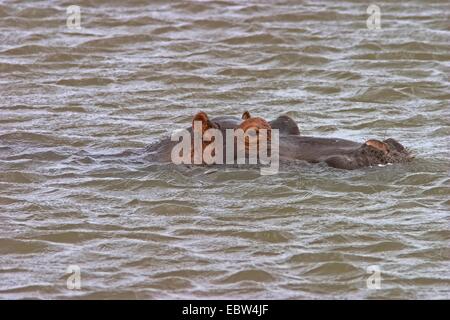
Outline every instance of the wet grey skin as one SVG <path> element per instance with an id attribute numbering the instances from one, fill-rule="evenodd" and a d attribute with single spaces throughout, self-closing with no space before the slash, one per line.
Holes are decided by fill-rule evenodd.
<path id="1" fill-rule="evenodd" d="M 325 162 L 330 167 L 349 170 L 378 165 L 385 165 L 389 163 L 403 163 L 411 161 L 413 157 L 401 144 L 394 139 L 390 138 L 383 141 L 387 147 L 387 153 L 364 143 L 363 144 L 344 139 L 330 138 L 322 138 L 290 135 L 281 138 L 279 150 L 281 160 L 302 160 L 311 163 Z"/>
<path id="2" fill-rule="evenodd" d="M 283 116 L 280 116 L 274 120 L 269 122 L 269 123 L 273 129 L 278 129 L 279 131 L 280 135 L 300 135 L 300 131 L 298 126 L 294 120 L 290 117 L 286 115 L 281 115 Z"/>

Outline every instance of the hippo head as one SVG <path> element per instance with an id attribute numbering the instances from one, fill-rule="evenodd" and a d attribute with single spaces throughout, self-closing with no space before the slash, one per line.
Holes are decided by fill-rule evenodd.
<path id="1" fill-rule="evenodd" d="M 405 163 L 411 161 L 414 157 L 411 153 L 398 142 L 391 138 L 381 141 L 373 139 L 367 141 L 359 147 L 349 152 L 346 152 L 328 157 L 325 161 L 329 166 L 344 169 L 355 169 L 368 166 L 385 165 L 389 163 L 391 164 L 396 163 Z"/>
<path id="2" fill-rule="evenodd" d="M 259 117 L 252 117 L 248 111 L 245 111 L 242 116 L 243 121 L 241 123 L 236 129 L 241 129 L 245 134 L 245 148 L 246 152 L 248 152 L 252 144 L 259 148 L 260 144 L 260 138 L 266 139 L 267 146 L 270 147 L 271 137 L 271 132 L 272 128 L 270 124 L 264 119 Z M 267 135 L 261 134 L 260 136 L 260 130 L 266 130 Z"/>
<path id="3" fill-rule="evenodd" d="M 243 130 L 245 132 L 251 129 L 255 130 L 258 134 L 260 129 L 266 129 L 270 134 L 270 132 L 272 128 L 270 124 L 265 119 L 258 117 L 252 117 L 248 111 L 245 111 L 242 116 L 242 120 L 245 120 L 237 127 Z"/>

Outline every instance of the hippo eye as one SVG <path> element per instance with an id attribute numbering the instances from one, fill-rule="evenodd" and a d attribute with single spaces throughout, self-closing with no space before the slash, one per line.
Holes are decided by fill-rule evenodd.
<path id="1" fill-rule="evenodd" d="M 253 128 L 249 129 L 247 131 L 248 136 L 251 137 L 256 137 L 258 132 L 257 129 Z"/>

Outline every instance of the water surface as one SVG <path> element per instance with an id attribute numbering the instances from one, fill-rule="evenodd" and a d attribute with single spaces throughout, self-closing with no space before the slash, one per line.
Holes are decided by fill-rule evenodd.
<path id="1" fill-rule="evenodd" d="M 377 2 L 381 10 L 381 31 L 366 28 L 367 5 L 356 1 L 311 1 L 99 1 L 81 0 L 81 30 L 66 27 L 66 9 L 72 1 L 0 1 L 0 298 L 96 298 L 153 299 L 174 298 L 239 299 L 262 298 L 290 299 L 357 298 L 450 298 L 449 119 L 450 30 L 448 1 Z M 214 115 L 239 115 L 245 110 L 268 119 L 287 113 L 297 121 L 303 134 L 365 141 L 370 138 L 395 138 L 414 151 L 417 160 L 409 164 L 344 171 L 317 165 L 283 166 L 277 176 L 260 176 L 258 170 L 231 168 L 220 171 L 153 164 L 139 156 L 139 151 L 177 128 L 186 128 L 195 112 L 202 110 Z M 68 265 L 77 265 L 81 268 L 82 290 L 69 290 L 66 285 Z M 382 275 L 381 290 L 367 289 L 368 266 L 379 266 Z"/>

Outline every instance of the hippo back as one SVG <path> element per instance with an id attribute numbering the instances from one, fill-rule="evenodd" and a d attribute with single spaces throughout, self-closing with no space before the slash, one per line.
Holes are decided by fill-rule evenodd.
<path id="1" fill-rule="evenodd" d="M 283 116 L 280 116 L 274 120 L 270 121 L 269 123 L 273 129 L 278 129 L 281 136 L 282 135 L 300 135 L 300 131 L 298 126 L 294 120 L 290 117 L 286 115 L 281 115 Z"/>

